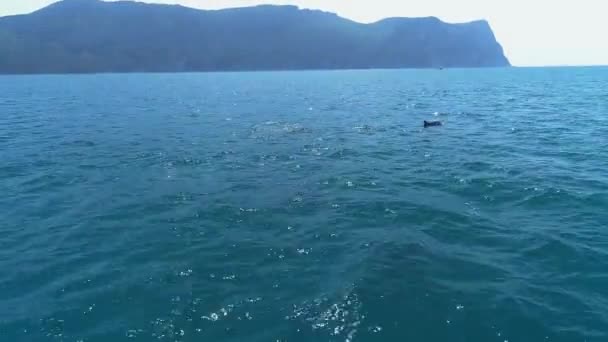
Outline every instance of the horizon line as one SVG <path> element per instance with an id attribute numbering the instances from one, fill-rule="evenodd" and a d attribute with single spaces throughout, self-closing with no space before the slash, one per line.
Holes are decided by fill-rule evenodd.
<path id="1" fill-rule="evenodd" d="M 201 70 L 167 71 L 155 71 L 151 72 L 141 71 L 124 71 L 80 72 L 59 72 L 55 73 L 51 72 L 35 73 L 0 73 L 0 77 L 23 76 L 81 76 L 104 75 L 143 75 L 148 74 L 152 75 L 181 74 L 207 74 L 230 73 L 274 73 L 305 72 L 350 72 L 354 71 L 358 72 L 373 71 L 428 71 L 447 72 L 457 70 L 461 71 L 466 70 L 486 70 L 525 69 L 547 69 L 590 68 L 608 68 L 608 64 L 600 65 L 545 65 L 519 66 L 489 67 L 476 67 L 432 68 L 378 68 L 322 69 L 278 69 L 240 70 Z"/>

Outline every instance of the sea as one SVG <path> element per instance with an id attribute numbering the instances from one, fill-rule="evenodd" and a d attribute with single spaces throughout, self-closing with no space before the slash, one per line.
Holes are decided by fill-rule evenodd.
<path id="1" fill-rule="evenodd" d="M 8 342 L 64 341 L 75 342 L 163 341 L 260 342 L 608 342 L 608 68 L 531 68 L 138 74 L 0 76 L 0 340 Z M 423 128 L 423 120 L 440 120 L 443 126 Z"/>

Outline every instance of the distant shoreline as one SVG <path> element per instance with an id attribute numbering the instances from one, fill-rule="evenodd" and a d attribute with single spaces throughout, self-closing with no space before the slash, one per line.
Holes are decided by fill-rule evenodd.
<path id="1" fill-rule="evenodd" d="M 600 68 L 608 68 L 608 65 L 579 65 L 553 66 L 513 66 L 491 67 L 471 67 L 445 68 L 442 70 L 438 68 L 370 68 L 318 69 L 276 69 L 254 70 L 202 70 L 180 71 L 119 71 L 97 72 L 76 72 L 72 73 L 68 72 L 46 73 L 0 73 L 0 77 L 5 76 L 79 76 L 102 75 L 152 75 L 156 74 L 160 75 L 169 74 L 220 74 L 253 73 L 282 73 L 305 72 L 338 72 L 361 71 L 435 71 L 439 72 L 443 71 L 468 70 L 491 70 L 514 69 L 577 69 Z"/>
<path id="2" fill-rule="evenodd" d="M 319 68 L 305 69 L 264 69 L 222 70 L 193 70 L 171 71 L 120 71 L 70 72 L 22 73 L 18 72 L 12 73 L 8 73 L 0 72 L 0 76 L 17 76 L 21 75 L 25 76 L 34 75 L 97 75 L 120 74 L 190 74 L 188 73 L 197 74 L 236 73 L 278 73 L 301 72 L 325 72 L 372 71 L 398 71 L 402 70 L 417 71 L 435 71 L 466 70 L 482 70 L 501 69 L 524 68 L 546 68 L 544 67 L 529 67 L 507 66 L 498 66 L 494 67 L 480 67 L 428 68 L 409 68 L 405 67 L 401 68 L 331 68 L 323 69 Z"/>

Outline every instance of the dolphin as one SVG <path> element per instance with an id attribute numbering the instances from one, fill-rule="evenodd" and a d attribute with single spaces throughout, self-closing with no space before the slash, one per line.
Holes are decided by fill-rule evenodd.
<path id="1" fill-rule="evenodd" d="M 440 121 L 428 121 L 424 120 L 424 128 L 438 126 L 442 126 L 442 122 Z"/>

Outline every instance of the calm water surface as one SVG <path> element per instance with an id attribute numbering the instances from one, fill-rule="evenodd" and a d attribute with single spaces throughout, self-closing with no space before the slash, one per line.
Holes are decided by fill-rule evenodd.
<path id="1" fill-rule="evenodd" d="M 0 76 L 0 336 L 2 341 L 275 341 L 568 342 L 608 342 L 608 68 L 518 69 L 485 70 L 368 71 L 58 76 Z M 444 127 L 421 129 L 424 119 L 443 120 Z"/>

